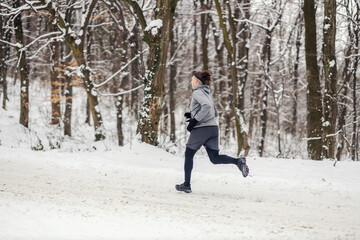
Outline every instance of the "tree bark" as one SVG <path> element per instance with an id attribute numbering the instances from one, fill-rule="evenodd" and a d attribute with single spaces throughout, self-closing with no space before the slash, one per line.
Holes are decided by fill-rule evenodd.
<path id="1" fill-rule="evenodd" d="M 353 82 L 352 90 L 353 90 L 352 94 L 353 106 L 352 113 L 353 111 L 353 127 L 351 149 L 352 160 L 355 161 L 359 161 L 358 154 L 358 127 L 357 123 L 358 119 L 357 112 L 357 91 L 358 93 L 357 86 L 357 71 L 359 60 L 359 37 L 360 29 L 359 31 L 360 15 L 360 3 L 356 2 L 357 8 L 357 17 L 356 21 L 358 25 L 353 27 L 354 35 L 355 36 L 354 47 L 355 52 L 354 53 L 355 57 L 352 70 Z"/>
<path id="2" fill-rule="evenodd" d="M 175 60 L 171 63 L 170 68 L 170 72 L 169 93 L 169 100 L 170 120 L 170 140 L 175 143 L 176 139 L 176 133 L 175 128 L 176 130 L 175 121 L 175 92 L 176 82 L 177 68 Z M 176 27 L 171 33 L 171 41 L 170 52 L 170 56 L 174 56 L 177 46 L 176 31 Z"/>
<path id="3" fill-rule="evenodd" d="M 21 82 L 20 87 L 20 123 L 26 127 L 28 127 L 29 119 L 29 83 L 28 70 L 28 66 L 26 58 L 26 50 L 21 48 L 24 46 L 24 37 L 22 24 L 21 13 L 19 13 L 14 20 L 15 31 L 16 41 L 22 47 L 17 47 L 17 52 L 20 75 Z M 17 8 L 21 6 L 20 0 L 16 0 L 13 5 L 14 8 Z"/>
<path id="4" fill-rule="evenodd" d="M 241 115 L 243 119 L 243 124 L 245 128 L 245 111 L 244 113 L 245 105 L 245 88 L 248 76 L 248 71 L 249 49 L 249 42 L 251 34 L 249 24 L 248 22 L 242 22 L 238 27 L 239 37 L 238 57 L 240 73 L 239 76 L 239 94 L 238 98 L 239 104 L 239 110 L 241 111 Z M 238 0 L 238 6 L 236 9 L 236 15 L 234 16 L 239 16 L 239 18 L 249 20 L 250 18 L 250 0 Z M 248 132 L 243 131 L 243 138 L 245 153 L 246 156 L 250 150 L 250 146 L 248 142 Z M 233 32 L 234 36 L 238 33 Z"/>
<path id="5" fill-rule="evenodd" d="M 201 13 L 201 30 L 202 50 L 202 54 L 203 70 L 208 70 L 209 68 L 208 48 L 208 37 L 209 17 L 209 13 L 205 13 L 209 8 L 209 1 L 208 3 L 204 3 L 205 0 L 200 0 L 201 6 L 201 11 L 204 13 Z"/>
<path id="6" fill-rule="evenodd" d="M 270 65 L 271 55 L 271 41 L 272 39 L 271 32 L 267 30 L 266 33 L 265 41 L 264 45 L 263 56 L 264 71 L 265 83 L 264 92 L 262 96 L 262 103 L 261 107 L 262 109 L 260 115 L 260 128 L 261 132 L 259 150 L 259 156 L 262 157 L 263 155 L 265 143 L 265 139 L 267 127 L 267 114 L 268 96 L 269 86 L 268 88 L 269 80 Z M 270 23 L 268 20 L 268 25 L 269 27 Z"/>
<path id="7" fill-rule="evenodd" d="M 0 43 L 0 82 L 2 86 L 3 92 L 3 96 L 2 107 L 5 111 L 7 107 L 6 107 L 8 99 L 7 88 L 7 70 L 8 70 L 7 66 L 7 62 L 9 58 L 10 54 L 10 46 L 1 42 Z M 5 29 L 6 23 L 7 18 L 4 17 L 0 17 L 0 27 L 1 27 L 0 31 L 1 35 L 0 37 L 7 42 L 10 42 L 12 35 L 10 29 Z"/>
<path id="8" fill-rule="evenodd" d="M 65 106 L 64 119 L 64 134 L 71 137 L 72 133 L 71 132 L 71 128 L 72 110 L 72 103 L 73 93 L 72 78 L 66 74 L 65 75 L 65 82 L 66 86 L 65 95 L 66 102 Z"/>
<path id="9" fill-rule="evenodd" d="M 121 25 L 123 30 L 120 34 L 120 39 L 116 40 L 117 44 L 115 44 L 115 46 L 119 44 L 119 40 L 121 41 L 120 43 L 121 51 L 120 49 L 121 54 L 120 59 L 121 65 L 124 66 L 128 61 L 128 43 L 127 45 L 129 32 L 127 28 L 122 10 L 119 7 L 119 14 Z M 123 124 L 123 115 L 124 101 L 124 97 L 125 96 L 121 95 L 116 97 L 117 117 L 117 124 L 118 142 L 119 146 L 123 146 L 124 144 L 124 135 L 122 126 Z M 122 74 L 120 78 L 120 84 L 118 84 L 117 91 L 123 91 L 129 84 L 129 75 L 127 74 Z M 124 70 L 126 73 L 128 70 L 127 66 Z M 115 68 L 118 69 L 118 68 L 117 64 L 113 64 L 117 67 Z M 114 55 L 117 51 L 113 51 Z M 117 56 L 113 56 L 114 59 Z"/>
<path id="10" fill-rule="evenodd" d="M 317 61 L 316 25 L 315 16 L 316 10 L 314 4 L 314 0 L 305 0 L 303 8 L 305 24 L 305 46 L 306 60 L 307 90 L 307 108 L 308 112 L 307 121 L 307 136 L 308 138 L 307 147 L 310 158 L 314 160 L 322 160 L 322 111 L 321 90 L 319 76 L 319 69 Z"/>
<path id="11" fill-rule="evenodd" d="M 193 19 L 194 19 L 193 23 L 194 35 L 193 54 L 193 62 L 192 73 L 193 75 L 196 73 L 197 63 L 198 65 L 197 52 L 197 37 L 198 39 L 197 32 L 197 16 L 198 15 L 194 14 Z M 197 5 L 196 0 L 195 2 L 194 0 L 194 5 L 195 11 L 196 13 Z"/>
<path id="12" fill-rule="evenodd" d="M 130 57 L 131 59 L 135 58 L 139 53 L 140 55 L 139 29 L 138 25 L 134 25 L 129 39 L 130 45 Z M 132 79 L 131 80 L 131 88 L 136 88 L 139 84 L 135 83 L 141 79 L 141 68 L 140 59 L 138 56 L 131 64 L 130 70 Z M 137 119 L 138 115 L 137 116 L 138 110 L 138 92 L 133 91 L 132 93 L 131 91 L 131 110 L 136 119 Z"/>
<path id="13" fill-rule="evenodd" d="M 344 148 L 345 134 L 345 128 L 344 128 L 347 112 L 347 103 L 349 84 L 351 76 L 351 70 L 349 70 L 350 64 L 350 60 L 349 56 L 351 55 L 352 50 L 352 46 L 350 43 L 345 54 L 346 58 L 344 60 L 344 67 L 342 75 L 344 80 L 342 87 L 342 89 L 340 89 L 339 99 L 338 110 L 339 114 L 338 115 L 338 127 L 337 127 L 339 135 L 338 136 L 338 140 L 336 156 L 336 160 L 339 161 L 341 160 L 341 156 Z M 351 30 L 350 27 L 350 23 L 348 28 L 349 32 L 349 36 L 351 40 L 352 38 Z"/>
<path id="14" fill-rule="evenodd" d="M 303 28 L 302 23 L 299 23 L 297 27 L 296 46 L 296 56 L 294 66 L 294 78 L 293 93 L 294 91 L 293 102 L 292 127 L 291 129 L 292 135 L 296 135 L 297 117 L 297 107 L 298 95 L 298 91 L 299 71 L 299 63 L 300 55 L 301 39 Z"/>
<path id="15" fill-rule="evenodd" d="M 60 124 L 60 115 L 61 117 L 60 108 L 60 87 L 59 70 L 60 66 L 59 55 L 59 42 L 56 40 L 51 43 L 51 50 L 52 68 L 50 73 L 51 89 L 51 107 L 52 111 L 51 124 L 56 125 Z M 56 31 L 57 27 L 55 22 L 54 24 L 53 22 L 51 26 L 51 31 Z M 52 22 L 55 20 L 53 19 L 52 18 Z"/>
<path id="16" fill-rule="evenodd" d="M 170 33 L 173 26 L 173 18 L 175 11 L 177 0 L 157 1 L 157 10 L 155 14 L 155 19 L 161 20 L 162 24 L 162 28 L 155 30 L 154 28 L 150 29 L 147 28 L 143 13 L 139 5 L 134 1 L 126 0 L 133 8 L 137 15 L 144 32 L 144 41 L 148 44 L 150 51 L 147 63 L 147 70 L 144 77 L 144 97 L 140 111 L 137 132 L 141 134 L 141 141 L 154 145 L 158 145 L 158 137 L 159 123 L 161 112 L 163 99 L 164 77 L 169 44 L 170 40 Z"/>
<path id="17" fill-rule="evenodd" d="M 323 37 L 323 60 L 325 83 L 324 106 L 324 136 L 325 134 L 324 143 L 325 144 L 324 151 L 324 157 L 332 159 L 335 159 L 335 152 L 336 138 L 335 134 L 336 128 L 337 104 L 337 70 L 335 45 L 336 29 L 336 1 L 332 0 L 324 0 L 324 14 Z"/>

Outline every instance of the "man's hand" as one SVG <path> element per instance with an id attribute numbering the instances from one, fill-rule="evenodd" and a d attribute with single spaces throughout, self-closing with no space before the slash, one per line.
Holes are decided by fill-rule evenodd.
<path id="1" fill-rule="evenodd" d="M 188 127 L 187 125 L 187 129 L 190 133 L 192 131 L 195 126 L 198 122 L 195 118 L 192 118 L 186 121 L 189 122 Z"/>

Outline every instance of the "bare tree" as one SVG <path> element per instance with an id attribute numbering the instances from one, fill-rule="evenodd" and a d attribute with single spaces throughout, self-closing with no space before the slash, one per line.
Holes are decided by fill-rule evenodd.
<path id="1" fill-rule="evenodd" d="M 26 127 L 28 127 L 29 119 L 29 76 L 28 63 L 26 57 L 26 48 L 24 48 L 24 36 L 21 16 L 23 15 L 20 13 L 15 17 L 14 22 L 15 33 L 17 44 L 17 48 L 16 46 L 18 57 L 18 67 L 20 74 L 20 78 L 21 82 L 20 87 L 20 123 Z M 18 8 L 22 5 L 20 0 L 15 0 L 13 6 L 16 10 Z"/>
<path id="2" fill-rule="evenodd" d="M 3 95 L 2 108 L 6 110 L 6 104 L 8 99 L 7 88 L 7 69 L 8 71 L 7 61 L 9 60 L 10 52 L 10 46 L 5 42 L 10 42 L 10 40 L 12 36 L 12 32 L 8 26 L 10 25 L 10 20 L 8 17 L 2 16 L 0 18 L 0 39 L 4 41 L 0 41 L 0 84 L 2 85 Z"/>
<path id="3" fill-rule="evenodd" d="M 232 107 L 235 114 L 235 123 L 237 136 L 238 150 L 238 154 L 243 151 L 247 154 L 249 146 L 247 142 L 247 135 L 244 118 L 243 113 L 242 115 L 243 110 L 239 108 L 242 106 L 239 103 L 239 90 L 237 77 L 236 56 L 236 37 L 234 20 L 231 11 L 230 3 L 228 1 L 227 4 L 229 15 L 229 21 L 231 37 L 231 41 L 226 27 L 223 16 L 223 12 L 220 5 L 219 1 L 215 0 L 215 3 L 224 39 L 224 43 L 228 53 L 228 58 L 230 66 L 231 73 L 232 93 Z"/>
<path id="4" fill-rule="evenodd" d="M 60 44 L 58 40 L 54 40 L 50 45 L 51 49 L 51 57 L 52 63 L 50 75 L 51 89 L 51 105 L 52 111 L 51 124 L 58 125 L 60 122 L 61 113 L 60 112 L 60 81 L 59 77 L 60 61 L 59 56 L 60 58 Z M 57 29 L 56 23 L 56 19 L 53 17 L 51 20 L 51 31 L 55 32 Z"/>
<path id="5" fill-rule="evenodd" d="M 324 150 L 324 157 L 328 158 L 335 159 L 335 152 L 336 138 L 335 134 L 336 128 L 337 104 L 337 70 L 335 45 L 336 29 L 336 1 L 330 0 L 324 0 L 324 14 L 323 37 L 323 60 L 325 83 L 324 106 L 324 144 L 326 144 Z"/>
<path id="6" fill-rule="evenodd" d="M 319 69 L 317 61 L 317 57 L 316 24 L 315 17 L 316 9 L 314 5 L 314 0 L 305 0 L 303 8 L 305 24 L 305 43 L 307 78 L 308 85 L 307 86 L 307 109 L 308 113 L 307 124 L 307 135 L 308 139 L 307 145 L 308 151 L 310 158 L 314 160 L 318 160 L 322 159 L 322 103 L 321 90 L 319 76 Z"/>
<path id="7" fill-rule="evenodd" d="M 145 87 L 144 90 L 144 95 L 141 106 L 137 132 L 141 134 L 141 141 L 154 145 L 158 145 L 158 134 L 160 117 L 163 98 L 164 76 L 165 70 L 171 30 L 173 25 L 173 18 L 178 0 L 157 1 L 154 8 L 155 18 L 149 25 L 146 22 L 143 11 L 137 2 L 128 0 L 125 1 L 134 8 L 133 9 L 143 30 L 144 38 L 145 43 L 148 45 L 150 51 L 147 62 L 147 70 L 143 79 Z"/>
<path id="8" fill-rule="evenodd" d="M 41 2 L 50 13 L 52 16 L 56 17 L 59 30 L 65 34 L 65 41 L 69 44 L 72 51 L 74 57 L 78 65 L 84 80 L 84 87 L 86 91 L 92 116 L 94 122 L 95 134 L 95 139 L 100 140 L 104 138 L 103 131 L 103 122 L 98 101 L 97 93 L 94 87 L 94 84 L 91 78 L 91 71 L 87 65 L 85 56 L 84 51 L 86 37 L 89 23 L 91 15 L 97 3 L 97 0 L 91 0 L 88 2 L 83 2 L 84 6 L 82 16 L 82 20 L 79 34 L 75 35 L 73 32 L 69 32 L 69 25 L 58 11 L 59 9 L 55 7 L 53 2 L 46 2 L 45 0 L 41 0 Z"/>

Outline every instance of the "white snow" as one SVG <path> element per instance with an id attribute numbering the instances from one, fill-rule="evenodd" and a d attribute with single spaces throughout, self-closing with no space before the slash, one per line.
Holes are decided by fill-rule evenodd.
<path id="1" fill-rule="evenodd" d="M 158 29 L 160 29 L 163 25 L 163 23 L 161 19 L 157 19 L 152 21 L 151 21 L 147 27 L 146 26 L 145 31 L 147 31 L 151 30 L 152 35 L 154 36 L 158 33 Z"/>
<path id="2" fill-rule="evenodd" d="M 76 39 L 75 42 L 76 45 L 80 45 L 81 43 L 81 39 Z"/>
<path id="3" fill-rule="evenodd" d="M 333 60 L 329 62 L 329 65 L 331 68 L 335 66 L 335 60 Z"/>
<path id="4" fill-rule="evenodd" d="M 136 141 L 124 147 L 109 151 L 77 152 L 72 153 L 55 150 L 44 152 L 0 147 L 0 230 L 0 239 L 359 239 L 360 235 L 359 177 L 360 164 L 356 162 L 338 162 L 335 168 L 330 161 L 309 161 L 301 160 L 248 158 L 251 176 L 243 179 L 236 166 L 213 166 L 205 156 L 200 154 L 195 157 L 191 194 L 175 192 L 174 185 L 183 181 L 183 157 L 172 155 L 160 149 Z"/>
<path id="5" fill-rule="evenodd" d="M 82 87 L 74 86 L 72 132 L 72 138 L 63 135 L 63 127 L 51 126 L 51 103 L 46 97 L 50 92 L 50 86 L 34 81 L 29 87 L 30 106 L 29 130 L 19 124 L 20 98 L 20 82 L 9 81 L 8 111 L 0 108 L 0 239 L 169 239 L 173 240 L 214 239 L 281 239 L 360 239 L 360 183 L 360 162 L 341 161 L 334 167 L 332 161 L 313 161 L 309 160 L 248 157 L 251 177 L 243 178 L 236 166 L 211 164 L 204 149 L 195 156 L 192 183 L 193 194 L 176 193 L 174 185 L 183 182 L 183 150 L 176 148 L 177 155 L 172 155 L 164 150 L 136 142 L 136 124 L 124 121 L 125 147 L 117 147 L 116 122 L 116 108 L 106 109 L 104 105 L 113 106 L 113 98 L 102 98 L 99 105 L 105 125 L 100 129 L 106 136 L 104 141 L 94 142 L 94 128 L 85 124 L 86 93 Z M 231 154 L 233 147 L 229 146 L 221 150 L 221 154 Z M 307 151 L 287 138 L 287 147 L 292 146 Z M 123 119 L 128 119 L 130 113 L 124 108 Z M 185 131 L 180 124 L 176 130 Z M 43 149 L 47 151 L 33 151 L 29 149 Z M 60 149 L 50 150 L 58 144 Z"/>

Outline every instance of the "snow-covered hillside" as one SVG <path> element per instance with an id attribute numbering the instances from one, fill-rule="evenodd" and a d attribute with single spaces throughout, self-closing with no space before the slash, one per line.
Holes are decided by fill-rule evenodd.
<path id="1" fill-rule="evenodd" d="M 174 185 L 183 181 L 183 158 L 170 154 L 162 150 L 136 141 L 120 149 L 108 151 L 102 150 L 72 153 L 54 150 L 44 152 L 4 147 L 0 147 L 0 239 L 174 239 L 360 239 L 360 173 L 360 164 L 353 162 L 338 162 L 335 168 L 330 161 L 247 158 L 252 175 L 244 179 L 235 166 L 215 166 L 201 153 L 195 157 L 192 187 L 193 193 L 189 194 L 176 192 Z"/>

